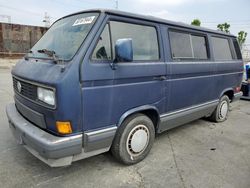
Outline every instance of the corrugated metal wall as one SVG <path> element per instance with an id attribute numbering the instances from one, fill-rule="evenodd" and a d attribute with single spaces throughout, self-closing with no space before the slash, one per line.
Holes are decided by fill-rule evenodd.
<path id="1" fill-rule="evenodd" d="M 35 26 L 31 26 L 15 24 L 1 23 L 0 24 L 0 58 L 9 57 L 13 57 L 13 58 L 17 57 L 21 57 L 26 53 L 27 53 L 32 46 L 38 41 L 47 30 L 49 28 Z"/>

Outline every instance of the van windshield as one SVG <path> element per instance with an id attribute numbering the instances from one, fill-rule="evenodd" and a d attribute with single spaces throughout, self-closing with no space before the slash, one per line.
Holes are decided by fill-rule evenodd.
<path id="1" fill-rule="evenodd" d="M 84 14 L 79 14 L 64 18 L 54 23 L 51 27 L 37 43 L 33 47 L 27 57 L 36 58 L 49 58 L 47 53 L 41 53 L 42 50 L 45 50 L 54 52 L 57 58 L 66 61 L 71 59 L 75 54 L 91 29 L 95 22 L 99 14 L 97 13 L 82 13 Z"/>

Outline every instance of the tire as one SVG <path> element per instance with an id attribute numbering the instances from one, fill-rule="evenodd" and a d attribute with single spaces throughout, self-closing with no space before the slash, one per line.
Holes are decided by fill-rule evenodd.
<path id="1" fill-rule="evenodd" d="M 220 99 L 219 103 L 216 108 L 215 110 L 209 118 L 209 120 L 213 121 L 214 122 L 225 122 L 223 121 L 227 120 L 229 111 L 230 105 L 229 106 L 230 101 L 228 97 L 229 96 L 223 95 Z"/>
<path id="2" fill-rule="evenodd" d="M 154 125 L 150 118 L 142 114 L 138 113 L 130 116 L 127 118 L 125 120 L 118 129 L 116 135 L 114 139 L 111 147 L 111 151 L 114 157 L 119 161 L 127 165 L 131 165 L 137 163 L 141 161 L 147 156 L 151 149 L 152 148 L 155 137 L 155 130 Z"/>

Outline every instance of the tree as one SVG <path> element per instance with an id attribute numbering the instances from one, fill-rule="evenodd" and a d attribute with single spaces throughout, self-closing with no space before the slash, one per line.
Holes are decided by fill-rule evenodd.
<path id="1" fill-rule="evenodd" d="M 198 19 L 194 19 L 191 23 L 191 25 L 200 26 L 201 25 L 201 21 Z"/>
<path id="2" fill-rule="evenodd" d="M 238 31 L 238 37 L 237 37 L 241 50 L 242 48 L 242 47 L 246 40 L 247 34 L 248 33 L 244 31 L 240 31 L 239 33 Z"/>
<path id="3" fill-rule="evenodd" d="M 230 24 L 229 24 L 226 22 L 222 24 L 218 24 L 217 27 L 218 30 L 228 33 L 230 33 L 229 27 L 230 29 Z"/>

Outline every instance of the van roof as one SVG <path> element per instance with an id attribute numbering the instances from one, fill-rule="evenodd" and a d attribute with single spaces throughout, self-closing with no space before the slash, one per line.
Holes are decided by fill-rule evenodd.
<path id="1" fill-rule="evenodd" d="M 134 18 L 142 20 L 160 23 L 163 23 L 169 25 L 176 26 L 184 28 L 191 29 L 199 31 L 205 31 L 205 32 L 217 34 L 231 37 L 235 37 L 235 36 L 229 33 L 226 33 L 221 31 L 210 29 L 203 27 L 190 25 L 185 23 L 172 21 L 148 15 L 143 15 L 127 12 L 109 9 L 88 9 L 86 10 L 80 11 L 63 17 L 63 18 L 66 17 L 77 14 L 87 12 L 98 12 L 115 15 L 127 17 Z"/>

